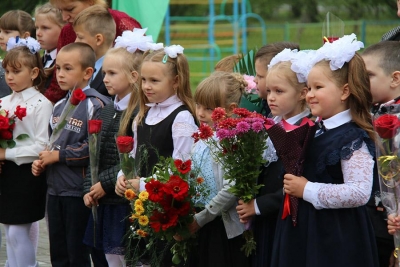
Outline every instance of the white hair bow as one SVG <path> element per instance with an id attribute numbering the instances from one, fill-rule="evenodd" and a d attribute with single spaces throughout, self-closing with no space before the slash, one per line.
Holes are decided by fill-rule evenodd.
<path id="1" fill-rule="evenodd" d="M 145 36 L 145 34 L 147 30 L 147 28 L 142 29 L 134 28 L 133 31 L 124 31 L 121 36 L 119 36 L 116 38 L 114 47 L 116 48 L 120 47 L 125 48 L 128 52 L 133 53 L 138 50 L 145 51 L 150 50 L 148 49 L 156 50 L 153 48 L 155 48 L 159 49 L 163 47 L 163 44 L 161 43 L 156 44 L 154 43 L 151 35 Z"/>
<path id="2" fill-rule="evenodd" d="M 164 50 L 167 55 L 171 58 L 176 58 L 178 54 L 183 54 L 184 48 L 182 46 L 178 45 L 172 45 L 170 46 L 164 47 Z"/>
<path id="3" fill-rule="evenodd" d="M 40 51 L 41 48 L 39 43 L 33 38 L 32 37 L 28 37 L 25 39 L 21 38 L 18 36 L 16 37 L 10 37 L 7 43 L 7 51 L 9 51 L 14 48 L 17 47 L 21 46 L 25 46 L 29 49 L 32 54 L 34 54 Z"/>

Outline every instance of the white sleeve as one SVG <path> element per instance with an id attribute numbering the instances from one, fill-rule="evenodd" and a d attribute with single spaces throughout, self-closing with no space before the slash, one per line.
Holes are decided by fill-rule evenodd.
<path id="1" fill-rule="evenodd" d="M 173 151 L 172 158 L 185 160 L 189 159 L 192 147 L 194 143 L 194 139 L 192 137 L 193 133 L 197 131 L 198 127 L 195 123 L 193 115 L 188 111 L 180 111 L 177 115 L 173 123 L 172 128 L 172 133 L 173 145 L 174 149 Z"/>
<path id="2" fill-rule="evenodd" d="M 365 143 L 363 143 L 361 148 L 355 151 L 350 159 L 341 161 L 344 184 L 332 184 L 308 182 L 305 187 L 303 195 L 303 199 L 309 202 L 317 209 L 325 209 L 351 208 L 364 205 L 368 202 L 372 189 L 374 161 Z"/>

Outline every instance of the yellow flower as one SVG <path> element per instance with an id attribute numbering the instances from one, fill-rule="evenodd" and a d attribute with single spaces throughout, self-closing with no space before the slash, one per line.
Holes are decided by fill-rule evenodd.
<path id="1" fill-rule="evenodd" d="M 139 205 L 135 205 L 135 210 L 137 214 L 141 215 L 144 211 L 144 210 L 143 206 Z"/>
<path id="2" fill-rule="evenodd" d="M 148 236 L 148 233 L 141 229 L 138 229 L 140 230 L 136 230 L 138 231 L 136 232 L 139 236 L 144 237 Z"/>
<path id="3" fill-rule="evenodd" d="M 139 195 L 139 199 L 142 201 L 146 201 L 147 200 L 149 195 L 147 191 L 142 191 Z"/>
<path id="4" fill-rule="evenodd" d="M 129 200 L 133 200 L 136 196 L 135 192 L 131 189 L 127 189 L 125 192 L 125 198 Z"/>
<path id="5" fill-rule="evenodd" d="M 143 202 L 139 199 L 138 198 L 135 202 L 135 207 L 138 206 L 143 206 Z"/>
<path id="6" fill-rule="evenodd" d="M 146 226 L 149 222 L 149 220 L 147 216 L 145 215 L 141 216 L 139 218 L 139 224 L 143 226 Z"/>

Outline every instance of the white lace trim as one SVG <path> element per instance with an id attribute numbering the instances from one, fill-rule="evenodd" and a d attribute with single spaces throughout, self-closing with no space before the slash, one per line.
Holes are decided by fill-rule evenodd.
<path id="1" fill-rule="evenodd" d="M 263 155 L 263 159 L 266 160 L 265 166 L 267 167 L 270 163 L 275 162 L 278 160 L 278 155 L 277 157 L 276 151 L 272 142 L 270 138 L 267 138 L 267 142 L 266 140 L 267 146 L 266 150 L 264 150 Z"/>

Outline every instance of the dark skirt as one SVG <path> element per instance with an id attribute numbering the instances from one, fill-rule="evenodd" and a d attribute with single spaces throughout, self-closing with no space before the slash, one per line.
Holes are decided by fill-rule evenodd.
<path id="1" fill-rule="evenodd" d="M 266 217 L 260 216 L 255 216 L 254 220 L 252 223 L 252 227 L 256 244 L 256 252 L 251 255 L 253 255 L 252 260 L 252 267 L 270 267 L 271 265 L 272 251 L 277 220 L 277 216 Z"/>
<path id="2" fill-rule="evenodd" d="M 31 168 L 31 163 L 27 164 L 18 165 L 11 161 L 5 161 L 4 165 L 1 166 L 0 183 L 0 223 L 7 224 L 25 224 L 34 222 L 44 218 L 45 211 L 47 186 L 45 173 L 37 177 L 32 175 Z"/>
<path id="3" fill-rule="evenodd" d="M 231 239 L 228 239 L 222 218 L 220 216 L 203 226 L 198 232 L 198 248 L 190 254 L 188 261 L 185 266 L 195 267 L 214 266 L 218 266 L 243 267 L 250 266 L 250 258 L 247 258 L 241 248 L 244 244 L 245 240 L 242 235 L 236 237 Z"/>
<path id="4" fill-rule="evenodd" d="M 98 220 L 96 224 L 96 235 L 94 239 L 94 227 L 93 215 L 90 215 L 84 238 L 84 243 L 89 246 L 104 250 L 104 254 L 110 254 L 125 255 L 125 242 L 128 226 L 128 220 L 127 218 L 129 214 L 130 208 L 129 204 L 110 205 L 106 204 L 102 204 L 98 206 L 97 211 Z"/>

